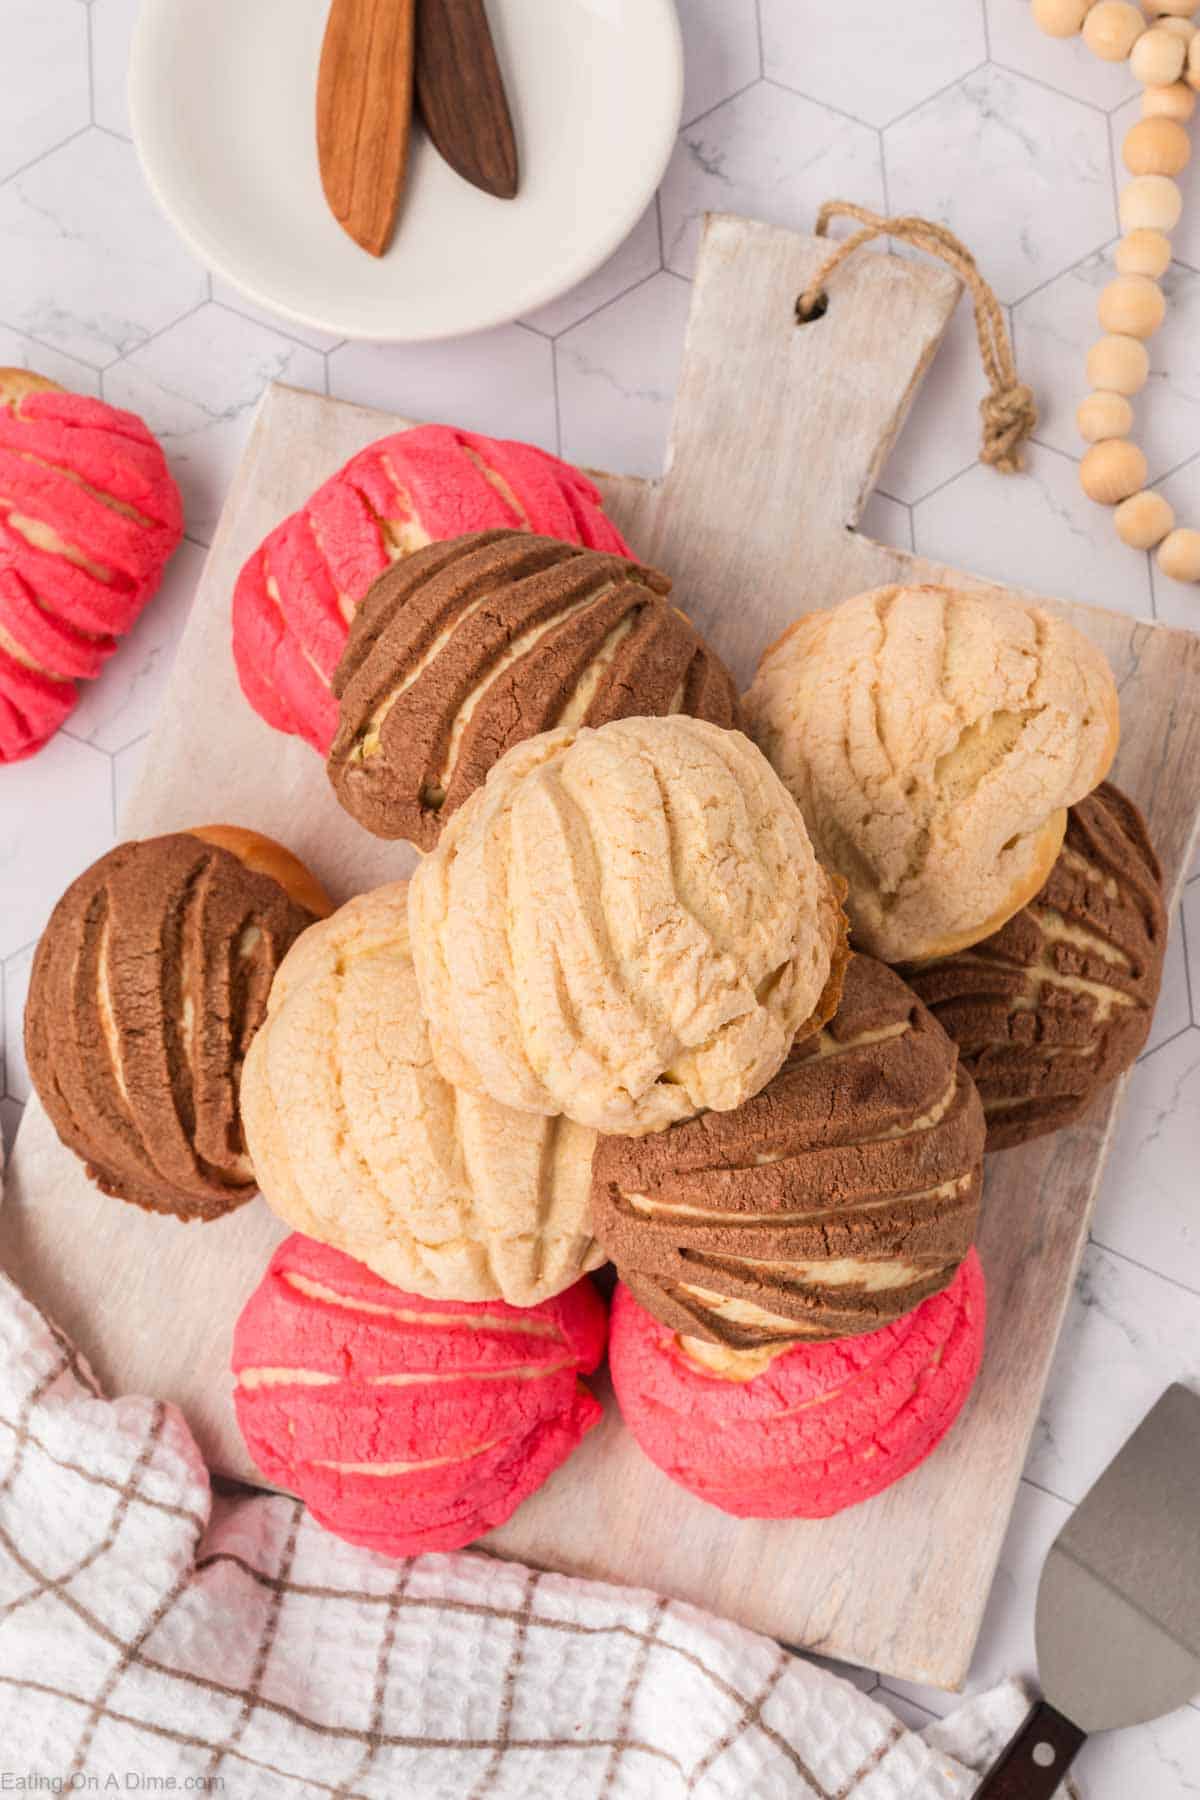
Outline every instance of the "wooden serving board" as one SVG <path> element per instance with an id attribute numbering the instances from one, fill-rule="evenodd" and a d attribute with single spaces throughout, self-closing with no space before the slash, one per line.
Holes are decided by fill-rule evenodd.
<path id="1" fill-rule="evenodd" d="M 608 1400 L 605 1424 L 489 1544 L 497 1551 L 539 1565 L 656 1588 L 826 1654 L 949 1688 L 965 1677 L 1082 1245 L 1119 1095 L 1110 1091 L 1077 1128 L 989 1160 L 981 1245 L 990 1291 L 990 1335 L 982 1376 L 964 1415 L 937 1454 L 889 1492 L 826 1523 L 736 1522 L 681 1491 L 640 1455 Z M 819 242 L 731 218 L 710 220 L 698 270 L 668 473 L 660 483 L 602 476 L 612 511 L 637 550 L 675 575 L 677 597 L 745 681 L 763 647 L 798 613 L 883 583 L 951 580 L 983 591 L 989 584 L 868 541 L 852 528 L 957 300 L 957 282 L 943 271 L 880 255 L 862 255 L 838 273 L 824 318 L 797 328 L 791 306 L 824 252 Z M 267 531 L 352 453 L 402 420 L 278 387 L 269 391 L 221 520 L 124 834 L 137 837 L 219 818 L 274 833 L 306 859 L 338 898 L 408 871 L 412 853 L 367 837 L 335 804 L 320 762 L 301 742 L 271 732 L 239 695 L 229 648 L 229 600 L 239 566 Z M 0 1221 L 0 1260 L 85 1351 L 108 1390 L 152 1392 L 180 1404 L 214 1470 L 255 1480 L 234 1423 L 226 1363 L 233 1321 L 283 1231 L 259 1202 L 207 1227 L 150 1217 L 98 1194 L 31 1102 L 19 1135 Z M 1085 606 L 1049 601 L 1104 648 L 1122 689 L 1123 734 L 1117 776 L 1146 811 L 1175 898 L 1196 832 L 1200 792 L 1200 638 Z"/>

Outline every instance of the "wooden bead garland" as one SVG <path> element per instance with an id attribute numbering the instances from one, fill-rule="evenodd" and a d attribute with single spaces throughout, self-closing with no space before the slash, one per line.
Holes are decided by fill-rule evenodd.
<path id="1" fill-rule="evenodd" d="M 1099 295 L 1096 315 L 1103 334 L 1087 353 L 1087 376 L 1092 389 L 1079 406 L 1076 423 L 1087 448 L 1080 465 L 1080 485 L 1091 500 L 1114 508 L 1114 524 L 1122 543 L 1143 551 L 1157 547 L 1158 567 L 1172 580 L 1200 583 L 1200 531 L 1176 526 L 1173 508 L 1165 498 L 1145 487 L 1148 471 L 1145 455 L 1129 436 L 1134 421 L 1130 398 L 1145 386 L 1150 366 L 1146 342 L 1163 322 L 1167 303 L 1159 283 L 1171 264 L 1170 236 L 1182 213 L 1182 195 L 1175 179 L 1189 164 L 1191 148 L 1187 125 L 1195 112 L 1200 84 L 1200 0 L 1141 0 L 1140 8 L 1125 0 L 1032 0 L 1035 23 L 1051 37 L 1077 35 L 1105 61 L 1127 61 L 1142 87 L 1141 117 L 1125 134 L 1121 157 L 1130 177 L 1118 198 L 1122 237 L 1115 254 L 1116 274 Z"/>

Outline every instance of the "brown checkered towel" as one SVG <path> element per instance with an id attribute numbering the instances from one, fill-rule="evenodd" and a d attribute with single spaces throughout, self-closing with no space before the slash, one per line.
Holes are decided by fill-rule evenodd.
<path id="1" fill-rule="evenodd" d="M 1018 1721 L 1024 1699 L 1011 1683 L 921 1737 L 845 1682 L 747 1631 L 656 1595 L 539 1573 L 482 1555 L 428 1556 L 396 1563 L 340 1543 L 286 1498 L 216 1496 L 182 1417 L 172 1406 L 142 1398 L 104 1399 L 74 1347 L 0 1276 L 0 1792 L 215 1792 L 261 1800 L 295 1796 L 436 1800 L 506 1795 L 524 1800 L 683 1800 L 949 1800 L 972 1792 L 974 1776 Z"/>

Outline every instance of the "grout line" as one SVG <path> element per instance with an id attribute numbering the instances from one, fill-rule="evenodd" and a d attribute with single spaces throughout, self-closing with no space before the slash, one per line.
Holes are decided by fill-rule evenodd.
<path id="1" fill-rule="evenodd" d="M 761 78 L 756 76 L 732 92 L 688 120 L 681 121 L 678 136 L 682 137 L 683 133 L 702 123 L 723 107 L 730 104 L 750 91 L 754 86 L 758 85 Z"/>
<path id="2" fill-rule="evenodd" d="M 131 136 L 113 128 L 94 121 L 93 128 L 104 135 L 121 143 L 132 146 L 133 140 Z"/>
<path id="3" fill-rule="evenodd" d="M 765 41 L 762 10 L 762 0 L 754 0 L 754 5 L 760 78 L 765 78 L 766 73 L 765 64 Z"/>
<path id="4" fill-rule="evenodd" d="M 986 59 L 960 73 L 937 90 L 918 101 L 898 114 L 885 120 L 879 129 L 886 131 L 907 120 L 923 108 L 944 97 L 957 87 L 988 69 L 989 64 Z"/>
<path id="5" fill-rule="evenodd" d="M 1151 1049 L 1143 1052 L 1136 1060 L 1135 1066 L 1140 1066 L 1146 1063 L 1154 1057 L 1163 1049 L 1169 1046 L 1195 1027 L 1189 1017 L 1189 1022 L 1166 1038 L 1162 1040 Z"/>
<path id="6" fill-rule="evenodd" d="M 92 125 L 96 125 L 95 81 L 94 72 L 94 35 L 90 5 L 86 10 L 85 19 L 86 52 L 87 62 L 89 110 L 89 120 Z"/>
<path id="7" fill-rule="evenodd" d="M 1074 104 L 1085 108 L 1107 121 L 1111 116 L 1109 110 L 1099 103 L 1066 92 L 1054 86 L 1045 79 L 996 59 L 989 57 L 990 66 L 1015 79 L 1025 81 L 1069 105 Z M 1125 105 L 1135 96 L 1131 94 L 1118 104 Z"/>
<path id="8" fill-rule="evenodd" d="M 656 217 L 660 270 L 666 268 L 665 237 L 662 204 L 661 187 L 656 190 L 654 201 Z"/>
<path id="9" fill-rule="evenodd" d="M 1103 244 L 1088 251 L 1074 262 L 1058 270 L 1009 303 L 1015 311 L 1031 299 L 1042 293 L 1056 282 L 1076 272 L 1092 261 L 1103 258 L 1110 259 L 1113 248 L 1119 241 L 1119 234 L 1106 238 Z"/>
<path id="10" fill-rule="evenodd" d="M 0 181 L 0 187 L 17 182 L 22 176 L 52 155 L 96 128 L 89 121 L 65 138 L 39 153 L 28 161 L 12 171 Z"/>
<path id="11" fill-rule="evenodd" d="M 990 64 L 992 60 L 992 52 L 987 0 L 979 0 L 982 26 L 986 56 Z"/>
<path id="12" fill-rule="evenodd" d="M 1093 1246 L 1101 1249 L 1107 1254 L 1130 1265 L 1188 1295 L 1194 1299 L 1200 1300 L 1200 1291 L 1177 1279 L 1115 1248 L 1089 1233 L 1089 1243 Z"/>
<path id="13" fill-rule="evenodd" d="M 1069 1499 L 1044 1483 L 1033 1478 L 1023 1472 L 1020 1478 L 1021 1485 L 1027 1485 L 1045 1496 L 1049 1497 L 1070 1508 L 1074 1508 L 1079 1502 Z"/>
<path id="14" fill-rule="evenodd" d="M 941 1716 L 932 1709 L 919 1702 L 915 1701 L 910 1695 L 902 1693 L 889 1686 L 886 1679 L 880 1678 L 876 1688 L 870 1692 L 875 1693 L 882 1691 L 924 1715 L 927 1721 L 931 1723 L 940 1720 Z"/>
<path id="15" fill-rule="evenodd" d="M 796 87 L 774 76 L 763 76 L 763 84 L 792 95 L 835 116 L 851 123 L 868 132 L 879 133 L 883 128 L 848 111 L 825 98 L 818 99 L 808 91 Z"/>
<path id="16" fill-rule="evenodd" d="M 549 333 L 529 324 L 525 327 L 549 342 L 556 343 L 593 319 L 602 312 L 647 284 L 661 273 L 676 273 L 659 267 L 637 278 L 625 287 L 584 314 L 557 333 Z"/>
<path id="17" fill-rule="evenodd" d="M 561 409 L 559 375 L 557 356 L 558 344 L 551 339 L 551 364 L 555 422 L 555 442 L 557 455 L 562 459 L 563 451 L 562 414 Z"/>

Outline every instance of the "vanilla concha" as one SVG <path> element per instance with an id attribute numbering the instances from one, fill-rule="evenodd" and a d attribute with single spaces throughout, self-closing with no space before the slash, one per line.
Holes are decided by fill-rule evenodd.
<path id="1" fill-rule="evenodd" d="M 410 922 L 414 961 L 436 1062 L 448 1082 L 526 1113 L 560 1114 L 600 1131 L 641 1136 L 706 1109 L 727 1111 L 759 1091 L 780 1068 L 796 1036 L 817 1029 L 837 1005 L 844 955 L 844 923 L 835 886 L 820 866 L 798 809 L 765 759 L 743 734 L 679 715 L 622 719 L 595 729 L 549 731 L 512 748 L 450 821 L 410 884 Z"/>
<path id="2" fill-rule="evenodd" d="M 438 1299 L 535 1305 L 566 1289 L 605 1259 L 590 1232 L 590 1179 L 594 1134 L 565 1119 L 515 1113 L 485 1098 L 453 1092 L 433 1064 L 409 949 L 407 883 L 398 883 L 358 896 L 300 938 L 277 970 L 266 1017 L 247 1058 L 240 1092 L 245 1134 L 257 1181 L 271 1209 L 306 1236 L 343 1251 L 404 1291 Z"/>
<path id="3" fill-rule="evenodd" d="M 1021 599 L 925 586 L 880 588 L 799 620 L 764 654 L 745 703 L 751 732 L 797 800 L 819 857 L 848 883 L 847 905 L 854 945 L 888 962 L 920 960 L 969 946 L 996 930 L 1043 886 L 1063 840 L 1067 808 L 1096 787 L 1110 768 L 1118 739 L 1118 699 L 1113 676 L 1101 652 L 1065 621 Z"/>

